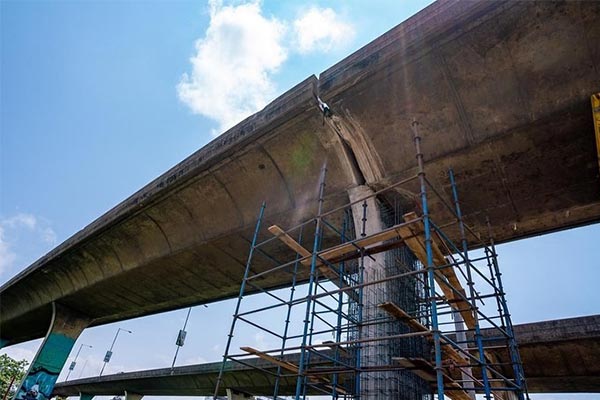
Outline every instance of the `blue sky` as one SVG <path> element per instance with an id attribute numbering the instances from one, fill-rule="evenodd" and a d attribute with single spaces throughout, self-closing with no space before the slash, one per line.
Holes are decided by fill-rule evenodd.
<path id="1" fill-rule="evenodd" d="M 39 257 L 203 145 L 244 116 L 312 74 L 319 73 L 424 7 L 429 1 L 357 1 L 249 2 L 135 1 L 1 1 L 0 194 L 0 283 L 4 282 Z M 600 226 L 596 225 L 500 246 L 499 251 L 515 323 L 599 313 L 600 309 L 597 282 L 600 277 L 598 256 L 594 257 Z M 98 374 L 103 356 L 118 326 L 135 331 L 120 337 L 108 373 L 169 366 L 175 349 L 174 339 L 187 311 L 181 310 L 86 330 L 78 342 L 94 345 L 94 349 L 83 349 L 74 377 Z M 178 364 L 217 360 L 221 352 L 233 305 L 229 302 L 193 309 L 186 346 L 181 350 Z M 17 357 L 31 358 L 40 341 L 1 350 Z M 533 396 L 546 399 L 560 396 Z"/>

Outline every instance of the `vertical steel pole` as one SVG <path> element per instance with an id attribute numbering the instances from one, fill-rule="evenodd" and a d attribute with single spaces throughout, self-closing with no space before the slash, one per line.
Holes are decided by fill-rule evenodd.
<path id="1" fill-rule="evenodd" d="M 74 364 L 73 367 L 74 370 L 75 365 L 81 351 L 83 346 L 85 346 L 91 348 L 92 348 L 92 346 L 81 343 L 83 344 L 80 344 L 80 347 L 74 359 L 73 364 Z M 65 377 L 65 382 L 68 381 L 70 374 L 73 370 L 72 369 L 69 369 L 69 371 L 66 378 Z"/>
<path id="2" fill-rule="evenodd" d="M 526 383 L 524 379 L 524 373 L 522 367 L 522 363 L 514 335 L 511 317 L 509 312 L 502 281 L 501 274 L 498 264 L 494 241 L 491 230 L 491 225 L 488 218 L 487 223 L 488 231 L 492 256 L 492 262 L 494 271 L 498 285 L 499 295 L 504 315 L 503 323 L 505 324 L 505 328 L 509 338 L 509 350 L 513 367 L 513 372 L 515 376 L 515 382 L 519 389 L 518 396 L 520 400 L 524 400 L 526 396 L 528 398 Z"/>
<path id="3" fill-rule="evenodd" d="M 342 332 L 343 295 L 344 296 L 343 292 L 339 292 L 337 299 L 338 303 L 336 327 L 335 332 L 335 342 L 337 343 L 341 342 Z M 341 235 L 341 243 L 346 243 L 346 233 L 348 229 L 348 219 L 351 218 L 346 209 L 344 213 Z M 337 388 L 339 380 L 339 376 L 336 372 L 333 376 L 332 385 L 332 394 L 334 399 L 338 398 Z M 345 272 L 345 264 L 342 260 L 340 264 L 339 279 L 339 287 L 343 287 L 344 283 L 343 279 Z M 336 344 L 334 352 L 334 368 L 340 360 L 340 346 Z"/>
<path id="4" fill-rule="evenodd" d="M 290 293 L 289 301 L 287 307 L 287 311 L 283 336 L 282 341 L 282 346 L 280 356 L 283 356 L 286 344 L 290 321 L 292 305 L 294 298 L 296 288 L 297 272 L 298 266 L 302 257 L 299 253 L 296 256 L 296 260 L 294 264 L 292 282 Z M 275 382 L 274 389 L 273 398 L 276 399 L 278 398 L 281 373 L 281 366 L 278 366 L 277 370 L 277 374 Z M 298 243 L 302 246 L 302 242 L 303 232 L 304 226 L 301 226 L 299 234 Z"/>
<path id="5" fill-rule="evenodd" d="M 491 400 L 491 392 L 490 383 L 488 377 L 487 364 L 483 348 L 483 343 L 478 320 L 476 298 L 477 296 L 474 287 L 474 283 L 472 278 L 471 265 L 468 254 L 468 245 L 465 233 L 464 223 L 462 217 L 453 170 L 449 169 L 449 175 L 452 189 L 452 193 L 455 207 L 455 211 L 458 219 L 459 229 L 461 237 L 463 255 L 466 266 L 468 284 L 471 306 L 471 314 L 472 312 L 475 320 L 475 337 L 479 353 L 479 360 L 481 365 L 485 396 L 487 400 Z"/>
<path id="6" fill-rule="evenodd" d="M 181 346 L 177 345 L 176 346 L 176 350 L 172 363 L 171 369 L 171 373 L 173 373 L 174 366 L 178 355 L 179 350 Z M 182 330 L 182 331 L 186 332 L 185 331 L 189 318 L 192 308 L 193 307 L 189 307 L 185 320 Z"/>
<path id="7" fill-rule="evenodd" d="M 300 399 L 303 392 L 303 384 L 305 381 L 304 372 L 305 374 L 305 365 L 307 338 L 310 321 L 310 316 L 312 301 L 312 294 L 316 276 L 317 251 L 319 252 L 321 231 L 321 216 L 323 208 L 325 183 L 326 171 L 327 171 L 326 162 L 322 165 L 319 188 L 318 213 L 317 214 L 311 261 L 311 266 L 308 287 L 307 301 L 305 314 L 303 334 L 301 348 L 298 373 L 295 396 L 296 400 Z"/>
<path id="8" fill-rule="evenodd" d="M 221 366 L 215 387 L 215 391 L 213 397 L 216 400 L 217 398 L 224 371 L 229 350 L 234 333 L 235 325 L 238 317 L 240 306 L 245 290 L 246 283 L 249 273 L 253 254 L 256 246 L 261 224 L 266 206 L 266 202 L 263 202 L 260 210 L 255 229 L 243 278 L 240 288 L 238 299 L 234 313 L 231 327 L 229 332 Z"/>
<path id="9" fill-rule="evenodd" d="M 437 385 L 438 400 L 444 400 L 444 387 L 442 365 L 442 359 L 436 300 L 434 270 L 432 247 L 431 231 L 426 190 L 426 186 L 423 157 L 420 146 L 421 140 L 418 129 L 418 123 L 415 119 L 411 124 L 413 132 L 416 151 L 416 156 L 418 167 L 418 177 L 420 185 L 420 193 L 422 209 L 423 213 L 422 217 L 424 225 L 425 241 L 427 257 L 427 265 L 425 266 L 427 271 L 429 284 L 429 298 L 432 328 L 434 342 L 435 358 L 436 381 Z"/>
<path id="10" fill-rule="evenodd" d="M 133 332 L 122 328 L 118 328 L 118 329 L 112 343 L 110 348 L 109 351 L 111 354 L 112 357 L 112 351 L 117 339 L 120 332 L 121 331 L 125 331 L 131 334 Z M 107 363 L 111 360 L 110 359 L 109 357 L 108 361 L 105 361 L 102 368 L 100 372 L 100 376 L 102 376 L 102 375 Z"/>

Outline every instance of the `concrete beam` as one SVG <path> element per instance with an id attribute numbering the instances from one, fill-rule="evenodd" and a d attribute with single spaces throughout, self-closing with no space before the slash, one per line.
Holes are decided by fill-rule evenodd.
<path id="1" fill-rule="evenodd" d="M 517 340 L 529 391 L 533 393 L 569 393 L 573 392 L 592 393 L 600 393 L 600 364 L 596 361 L 600 360 L 600 315 L 589 316 L 515 325 L 514 333 Z M 499 352 L 499 356 L 504 360 L 509 360 L 508 354 Z M 483 330 L 482 334 L 495 335 L 493 331 Z"/>

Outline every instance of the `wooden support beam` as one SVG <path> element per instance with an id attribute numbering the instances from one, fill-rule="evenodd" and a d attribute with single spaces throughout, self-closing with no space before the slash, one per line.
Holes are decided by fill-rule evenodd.
<path id="1" fill-rule="evenodd" d="M 283 230 L 283 229 L 276 225 L 271 226 L 267 229 L 280 240 L 297 253 L 303 257 L 310 257 L 312 253 L 304 247 Z"/>
<path id="2" fill-rule="evenodd" d="M 251 347 L 240 347 L 241 350 L 265 360 L 270 362 L 274 364 L 295 374 L 300 374 L 299 367 L 292 363 L 281 360 L 268 354 L 255 349 Z M 323 384 L 328 388 L 333 389 L 333 387 L 330 380 L 325 377 L 321 376 L 312 375 L 307 373 L 306 375 L 311 379 L 319 382 Z M 338 393 L 346 395 L 349 394 L 347 391 L 340 387 L 336 387 L 335 389 Z"/>
<path id="3" fill-rule="evenodd" d="M 255 355 L 260 358 L 270 362 L 287 370 L 296 374 L 300 373 L 299 372 L 299 368 L 295 364 L 281 360 L 268 354 L 255 349 L 251 347 L 240 347 L 241 350 L 251 354 Z"/>
<path id="4" fill-rule="evenodd" d="M 402 367 L 409 369 L 416 375 L 429 382 L 435 383 L 437 379 L 436 376 L 435 371 L 425 369 L 418 365 L 419 363 L 412 359 L 401 357 L 393 357 L 392 360 Z M 424 361 L 426 360 L 418 359 Z"/>
<path id="5" fill-rule="evenodd" d="M 448 284 L 461 293 L 466 293 L 457 277 L 454 267 L 450 266 L 436 270 L 435 278 L 443 293 L 447 299 L 451 307 L 460 312 L 466 325 L 470 329 L 474 329 L 475 325 L 475 319 L 469 303 L 460 297 L 455 295 L 454 291 L 448 286 Z M 423 222 L 420 219 L 412 224 L 399 226 L 401 236 L 409 247 L 418 258 L 424 266 L 427 266 L 427 256 Z M 448 263 L 438 244 L 439 239 L 436 235 L 432 235 L 431 239 L 432 259 L 434 266 L 440 267 Z M 418 220 L 417 215 L 413 212 L 404 215 L 404 219 L 408 221 Z"/>
<path id="6" fill-rule="evenodd" d="M 591 95 L 591 103 L 593 120 L 595 132 L 596 144 L 598 163 L 600 169 L 600 93 L 596 93 Z"/>
<path id="7" fill-rule="evenodd" d="M 305 248 L 277 225 L 272 225 L 268 230 L 294 251 L 303 257 L 301 263 L 306 266 L 310 266 L 312 260 L 312 254 L 309 250 Z M 319 260 L 317 260 L 316 266 L 323 276 L 330 280 L 334 283 L 339 286 L 340 277 L 338 273 L 330 268 Z M 342 283 L 341 287 L 349 287 Z M 352 296 L 352 293 L 348 292 L 348 296 Z"/>
<path id="8" fill-rule="evenodd" d="M 392 244 L 383 242 L 401 238 L 400 228 L 416 221 L 412 221 L 408 221 L 383 230 L 377 233 L 352 241 L 344 243 L 338 245 L 322 251 L 318 253 L 319 259 L 317 266 L 322 265 L 324 260 L 328 262 L 332 262 L 345 259 L 346 257 L 359 256 L 362 248 L 367 254 L 374 254 L 378 252 L 385 251 L 402 245 L 404 241 L 398 240 Z M 312 253 L 301 245 L 276 224 L 268 228 L 268 230 L 294 251 L 303 257 L 301 263 L 306 266 L 310 266 Z M 417 221 L 420 219 L 416 217 Z"/>
<path id="9" fill-rule="evenodd" d="M 435 368 L 427 360 L 420 358 L 411 358 L 395 357 L 391 358 L 400 365 L 410 370 L 418 376 L 429 382 L 434 383 L 437 381 Z M 445 391 L 445 395 L 454 400 L 472 400 L 466 391 L 462 387 L 460 384 L 447 374 L 443 374 L 444 387 L 448 389 Z"/>
<path id="10" fill-rule="evenodd" d="M 407 313 L 395 304 L 396 303 L 389 302 L 383 303 L 378 305 L 378 306 L 400 321 L 405 323 L 412 329 L 416 331 L 428 331 L 429 329 L 413 318 Z"/>
<path id="11" fill-rule="evenodd" d="M 391 302 L 387 302 L 378 305 L 381 308 L 397 319 L 405 323 L 412 329 L 419 332 L 430 332 L 429 329 L 417 321 L 397 305 Z M 467 360 L 463 357 L 448 343 L 442 343 L 441 347 L 443 359 L 447 360 L 451 360 L 451 362 L 459 366 L 465 366 L 469 364 Z M 428 340 L 432 340 L 432 335 L 428 336 Z"/>

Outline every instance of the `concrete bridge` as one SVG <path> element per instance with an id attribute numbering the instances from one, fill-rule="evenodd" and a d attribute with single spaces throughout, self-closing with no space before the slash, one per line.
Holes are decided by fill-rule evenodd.
<path id="1" fill-rule="evenodd" d="M 597 361 L 600 357 L 600 315 L 524 324 L 515 326 L 515 333 L 520 345 L 521 354 L 530 393 L 600 392 L 600 366 Z M 141 395 L 180 396 L 209 396 L 213 394 L 221 362 L 187 366 L 123 373 L 114 375 L 81 379 L 57 384 L 54 391 L 55 396 L 77 396 L 81 393 L 87 395 L 118 395 L 126 392 Z M 253 368 L 234 363 L 225 377 L 223 388 L 227 387 L 241 392 L 262 395 L 272 394 L 274 378 Z M 294 394 L 296 379 L 292 378 L 281 382 L 281 394 Z M 274 369 L 274 365 L 262 360 L 255 359 L 250 362 L 257 367 Z"/>
<path id="2" fill-rule="evenodd" d="M 249 244 L 249 231 L 262 201 L 267 201 L 267 219 L 284 227 L 313 214 L 317 175 L 324 158 L 329 160 L 328 207 L 347 201 L 347 189 L 364 184 L 377 188 L 414 172 L 415 161 L 409 126 L 413 117 L 421 120 L 427 175 L 443 191 L 447 189 L 443 173 L 450 165 L 455 169 L 468 221 L 478 229 L 489 215 L 497 241 L 505 241 L 593 222 L 600 220 L 600 182 L 589 96 L 600 89 L 600 47 L 592 45 L 600 40 L 600 3 L 594 2 L 470 2 L 440 1 L 430 6 L 315 78 L 310 77 L 170 170 L 44 256 L 1 287 L 2 309 L 0 329 L 5 346 L 44 336 L 52 316 L 52 302 L 84 314 L 96 325 L 227 298 L 237 293 Z M 329 104 L 334 117 L 325 120 L 318 107 L 316 94 Z M 433 217 L 446 218 L 434 205 Z M 264 286 L 279 286 L 275 279 Z"/>
<path id="3" fill-rule="evenodd" d="M 348 191 L 359 186 L 377 189 L 416 172 L 409 125 L 414 118 L 421 122 L 427 175 L 443 194 L 448 192 L 444 171 L 455 168 L 467 221 L 479 231 L 488 215 L 497 241 L 506 241 L 594 222 L 600 220 L 600 179 L 589 95 L 599 91 L 600 53 L 600 2 L 501 2 L 447 0 L 436 2 L 316 77 L 312 76 L 279 97 L 261 111 L 243 121 L 106 213 L 1 287 L 0 345 L 10 345 L 44 336 L 53 327 L 46 341 L 66 337 L 73 341 L 85 327 L 229 298 L 237 294 L 249 245 L 250 230 L 262 200 L 267 202 L 267 220 L 285 228 L 314 214 L 317 176 L 323 160 L 328 159 L 327 208 L 348 202 Z M 450 218 L 438 203 L 433 203 L 431 216 L 440 223 Z M 283 285 L 283 278 L 275 274 L 260 284 L 271 289 Z M 327 103 L 333 115 L 323 116 L 316 96 Z M 403 192 L 407 208 L 412 204 L 416 187 Z"/>

